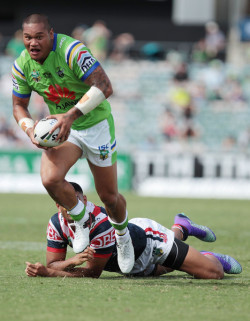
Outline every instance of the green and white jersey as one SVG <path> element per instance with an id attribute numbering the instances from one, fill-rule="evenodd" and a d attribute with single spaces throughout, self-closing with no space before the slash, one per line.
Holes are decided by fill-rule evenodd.
<path id="1" fill-rule="evenodd" d="M 15 61 L 12 69 L 13 85 L 13 94 L 18 97 L 25 98 L 30 97 L 32 91 L 36 92 L 43 97 L 49 108 L 50 114 L 57 114 L 64 113 L 73 107 L 90 88 L 84 81 L 100 64 L 92 55 L 89 49 L 82 43 L 66 35 L 60 34 L 54 34 L 54 40 L 53 47 L 49 55 L 42 65 L 33 60 L 26 49 L 21 54 Z M 108 118 L 111 112 L 110 104 L 105 100 L 93 110 L 87 114 L 82 116 L 73 122 L 72 128 L 78 130 L 89 128 L 103 120 Z"/>

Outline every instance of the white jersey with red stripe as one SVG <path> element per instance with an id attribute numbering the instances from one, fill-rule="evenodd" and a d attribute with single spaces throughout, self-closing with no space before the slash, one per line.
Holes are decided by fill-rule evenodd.
<path id="1" fill-rule="evenodd" d="M 146 218 L 133 218 L 128 222 L 137 226 L 143 229 L 146 235 L 146 246 L 144 250 L 136 261 L 134 266 L 130 274 L 138 274 L 143 273 L 144 276 L 151 274 L 157 264 L 162 264 L 166 259 L 172 248 L 174 240 L 174 232 L 170 230 L 153 220 Z"/>

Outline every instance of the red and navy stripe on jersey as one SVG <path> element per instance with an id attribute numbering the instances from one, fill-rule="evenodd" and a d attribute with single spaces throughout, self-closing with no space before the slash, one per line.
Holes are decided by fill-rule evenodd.
<path id="1" fill-rule="evenodd" d="M 88 201 L 86 209 L 89 213 L 90 218 L 87 222 L 90 227 L 90 245 L 96 250 L 95 257 L 110 257 L 115 247 L 115 231 L 108 220 L 106 212 L 104 208 L 97 206 Z M 67 247 L 68 245 L 72 247 L 72 241 L 74 238 L 74 233 L 70 225 L 64 218 L 61 213 L 55 213 L 51 218 L 48 225 L 47 232 L 47 250 L 51 252 L 66 252 Z"/>
<path id="2" fill-rule="evenodd" d="M 110 257 L 110 258 L 106 265 L 104 270 L 112 272 L 120 272 L 120 270 L 117 261 L 117 252 L 115 244 L 115 231 L 109 222 L 108 217 L 104 208 L 96 206 L 92 203 L 88 202 L 87 209 L 90 217 L 86 224 L 88 224 L 90 228 L 90 245 L 94 248 L 96 252 L 94 256 L 105 258 Z M 67 247 L 68 245 L 72 247 L 72 241 L 74 238 L 74 233 L 71 227 L 63 217 L 61 213 L 56 213 L 50 219 L 47 230 L 47 250 L 51 252 L 66 252 Z M 135 260 L 138 259 L 146 248 L 147 244 L 147 238 L 157 239 L 162 242 L 164 241 L 156 232 L 147 230 L 147 234 L 142 227 L 132 223 L 128 223 L 128 226 L 133 244 L 135 253 Z"/>

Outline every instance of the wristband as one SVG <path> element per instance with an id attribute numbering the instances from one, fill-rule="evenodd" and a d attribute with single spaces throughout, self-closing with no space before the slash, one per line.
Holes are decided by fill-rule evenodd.
<path id="1" fill-rule="evenodd" d="M 74 106 L 77 108 L 81 111 L 83 115 L 87 114 L 89 112 L 99 105 L 100 103 L 106 99 L 106 98 L 102 91 L 98 88 L 94 86 L 93 86 L 86 92 L 87 93 L 83 96 L 85 100 L 85 95 L 89 98 L 82 102 L 80 101 L 84 99 L 83 98 Z"/>
<path id="2" fill-rule="evenodd" d="M 29 128 L 33 128 L 34 124 L 34 123 L 33 119 L 29 118 L 21 118 L 18 123 L 18 124 L 22 129 L 25 133 L 26 133 Z"/>

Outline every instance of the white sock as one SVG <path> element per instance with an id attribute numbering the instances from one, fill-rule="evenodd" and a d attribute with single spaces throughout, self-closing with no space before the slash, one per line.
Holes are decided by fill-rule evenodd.
<path id="1" fill-rule="evenodd" d="M 108 218 L 112 226 L 115 228 L 116 234 L 120 236 L 125 235 L 128 230 L 127 228 L 128 220 L 128 214 L 126 210 L 125 218 L 124 221 L 119 223 L 115 222 L 109 217 Z M 125 226 L 124 228 L 120 228 L 123 226 Z"/>
<path id="2" fill-rule="evenodd" d="M 84 222 L 85 221 L 88 219 L 88 215 L 85 215 L 85 207 L 84 203 L 80 200 L 78 198 L 78 202 L 76 206 L 75 206 L 70 210 L 68 212 L 71 216 L 73 220 L 79 221 L 80 220 Z"/>
<path id="3" fill-rule="evenodd" d="M 115 236 L 117 241 L 120 242 L 118 241 L 122 242 L 126 242 L 130 237 L 130 234 L 128 228 L 126 228 L 126 230 L 125 234 L 121 235 L 120 235 L 116 232 Z"/>

